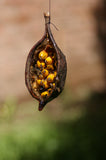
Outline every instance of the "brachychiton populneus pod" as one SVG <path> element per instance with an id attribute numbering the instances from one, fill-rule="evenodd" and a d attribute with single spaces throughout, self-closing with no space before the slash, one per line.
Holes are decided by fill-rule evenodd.
<path id="1" fill-rule="evenodd" d="M 44 14 L 45 22 L 45 31 L 44 35 L 41 40 L 36 43 L 30 51 L 27 59 L 25 71 L 25 79 L 26 85 L 31 95 L 39 101 L 39 110 L 41 111 L 46 104 L 47 103 L 58 96 L 62 91 L 64 87 L 66 76 L 67 71 L 67 67 L 66 60 L 64 55 L 59 48 L 56 43 L 51 32 L 50 25 L 50 17 L 49 12 L 48 14 Z"/>

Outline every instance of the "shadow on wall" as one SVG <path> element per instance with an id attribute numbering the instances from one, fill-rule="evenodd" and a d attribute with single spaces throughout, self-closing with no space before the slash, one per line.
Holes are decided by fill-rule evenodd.
<path id="1" fill-rule="evenodd" d="M 99 44 L 99 48 L 100 48 L 99 52 L 98 52 L 101 59 L 102 63 L 104 66 L 104 77 L 106 81 L 106 0 L 100 0 L 99 4 L 100 3 L 97 7 L 96 9 L 95 7 L 94 15 L 96 19 L 97 31 L 97 36 Z M 105 90 L 106 92 L 106 87 Z"/>

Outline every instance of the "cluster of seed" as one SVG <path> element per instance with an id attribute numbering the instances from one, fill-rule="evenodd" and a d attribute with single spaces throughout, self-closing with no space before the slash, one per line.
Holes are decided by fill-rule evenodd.
<path id="1" fill-rule="evenodd" d="M 39 91 L 40 94 L 42 98 L 46 98 L 50 97 L 50 96 L 53 92 L 54 88 L 55 90 L 56 84 L 56 78 L 57 72 L 56 70 L 57 66 L 56 61 L 56 57 L 50 53 L 46 51 L 48 50 L 42 50 L 42 51 L 38 53 L 37 60 L 35 66 L 35 67 L 37 71 L 37 76 L 36 80 L 32 83 L 32 88 L 35 90 Z"/>

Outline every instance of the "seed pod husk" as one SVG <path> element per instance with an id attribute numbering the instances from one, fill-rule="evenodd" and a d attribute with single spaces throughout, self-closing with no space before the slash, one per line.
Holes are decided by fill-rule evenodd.
<path id="1" fill-rule="evenodd" d="M 62 91 L 64 87 L 66 76 L 67 70 L 67 66 L 66 59 L 64 55 L 59 48 L 56 43 L 53 37 L 50 27 L 50 18 L 49 14 L 44 14 L 45 22 L 45 31 L 44 35 L 41 40 L 36 43 L 30 51 L 28 56 L 27 58 L 25 72 L 25 82 L 28 89 L 31 95 L 39 101 L 39 110 L 42 110 L 47 103 L 57 97 Z M 47 76 L 49 77 L 44 76 L 44 79 L 39 79 L 39 78 L 42 73 L 42 72 L 44 69 L 48 70 L 49 75 Z M 47 62 L 47 56 L 49 60 L 51 56 L 52 61 L 50 61 L 50 65 L 48 67 Z M 45 87 L 45 80 L 47 84 Z M 51 87 L 54 86 L 56 87 Z"/>

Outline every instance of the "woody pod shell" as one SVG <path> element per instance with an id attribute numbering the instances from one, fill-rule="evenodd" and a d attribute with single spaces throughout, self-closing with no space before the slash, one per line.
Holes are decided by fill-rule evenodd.
<path id="1" fill-rule="evenodd" d="M 42 110 L 47 103 L 57 97 L 62 91 L 64 87 L 67 71 L 67 66 L 66 59 L 64 55 L 57 45 L 52 34 L 50 27 L 50 16 L 48 14 L 44 14 L 45 22 L 45 32 L 41 40 L 40 40 L 33 46 L 28 55 L 26 63 L 25 72 L 25 82 L 28 89 L 33 98 L 37 99 L 39 102 L 39 110 Z M 49 45 L 51 45 L 54 53 L 55 53 L 56 57 L 57 65 L 56 70 L 57 74 L 56 79 L 57 77 L 56 87 L 53 91 L 53 92 L 50 97 L 46 98 L 41 98 L 41 97 L 38 93 L 34 92 L 32 87 L 31 84 L 31 73 L 30 69 L 31 65 L 33 65 L 36 60 L 37 62 L 38 54 L 39 52 L 44 49 L 44 48 Z M 36 59 L 34 61 L 34 56 L 35 58 Z M 36 75 L 36 72 L 35 73 Z"/>

